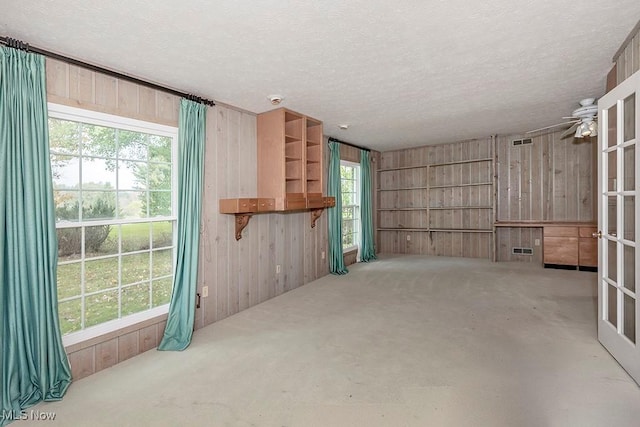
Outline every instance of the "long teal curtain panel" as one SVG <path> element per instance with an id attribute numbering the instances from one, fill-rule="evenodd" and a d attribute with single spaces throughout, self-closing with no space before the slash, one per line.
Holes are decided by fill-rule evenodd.
<path id="1" fill-rule="evenodd" d="M 372 195 L 371 173 L 370 162 L 370 153 L 361 149 L 361 162 L 360 160 L 361 170 L 360 190 L 361 198 L 361 225 L 362 229 L 360 247 L 360 260 L 363 262 L 368 262 L 376 259 L 374 239 L 373 224 Z"/>
<path id="2" fill-rule="evenodd" d="M 329 271 L 333 274 L 345 274 L 349 272 L 344 263 L 342 241 L 342 198 L 341 185 L 340 162 L 340 144 L 334 141 L 329 141 L 330 156 L 328 178 L 328 196 L 335 197 L 336 202 L 334 208 L 328 208 L 328 212 L 329 262 Z"/>
<path id="3" fill-rule="evenodd" d="M 44 57 L 0 45 L 0 366 L 1 402 L 0 425 L 4 426 L 20 416 L 21 411 L 43 400 L 58 400 L 63 397 L 71 381 L 70 366 L 63 347 L 58 318 L 57 287 L 57 244 L 53 190 L 49 153 L 48 127 Z"/>
<path id="4" fill-rule="evenodd" d="M 203 164 L 206 127 L 207 106 L 185 99 L 181 99 L 178 136 L 179 152 L 178 166 L 179 170 L 177 232 L 177 252 L 174 277 L 174 282 L 166 328 L 158 350 L 179 351 L 186 349 L 191 341 L 195 316 L 195 305 L 197 281 L 198 255 L 202 198 Z"/>

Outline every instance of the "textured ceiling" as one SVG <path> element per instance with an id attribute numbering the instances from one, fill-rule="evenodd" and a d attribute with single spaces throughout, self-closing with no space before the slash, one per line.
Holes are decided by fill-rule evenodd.
<path id="1" fill-rule="evenodd" d="M 640 17 L 640 1 L 489 0 L 482 2 L 455 0 L 406 1 L 362 0 L 297 1 L 275 0 L 252 1 L 162 0 L 149 1 L 115 0 L 0 0 L 0 35 L 12 37 L 40 47 L 258 113 L 273 108 L 266 96 L 278 93 L 286 98 L 281 105 L 325 121 L 325 134 L 382 151 L 501 134 L 518 133 L 558 122 L 576 108 L 581 98 L 602 96 L 612 57 Z M 337 128 L 342 122 L 351 125 L 345 132 Z"/>

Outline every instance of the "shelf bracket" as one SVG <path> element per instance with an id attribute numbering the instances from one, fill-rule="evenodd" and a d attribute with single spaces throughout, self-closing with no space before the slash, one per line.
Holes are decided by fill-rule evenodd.
<path id="1" fill-rule="evenodd" d="M 248 225 L 249 221 L 252 216 L 251 214 L 246 214 L 242 213 L 244 214 L 235 214 L 235 238 L 238 242 L 242 237 L 242 232 L 247 225 Z"/>
<path id="2" fill-rule="evenodd" d="M 315 209 L 311 211 L 311 227 L 314 228 L 316 224 L 317 219 L 320 217 L 324 209 L 325 208 L 321 208 L 319 209 Z"/>

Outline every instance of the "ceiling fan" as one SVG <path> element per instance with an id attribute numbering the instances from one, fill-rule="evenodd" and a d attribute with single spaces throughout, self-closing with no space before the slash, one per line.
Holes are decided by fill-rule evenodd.
<path id="1" fill-rule="evenodd" d="M 572 135 L 576 138 L 581 138 L 586 137 L 597 136 L 597 129 L 598 127 L 596 119 L 598 108 L 594 98 L 587 98 L 580 101 L 580 107 L 573 111 L 571 117 L 562 117 L 565 119 L 570 119 L 570 121 L 549 126 L 526 132 L 528 134 L 560 126 L 570 126 L 567 130 L 562 133 L 561 138 L 563 139 Z"/>

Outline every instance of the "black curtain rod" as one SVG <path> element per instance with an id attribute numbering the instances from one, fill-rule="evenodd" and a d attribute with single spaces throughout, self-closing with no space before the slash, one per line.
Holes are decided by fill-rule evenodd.
<path id="1" fill-rule="evenodd" d="M 199 97 L 195 95 L 186 93 L 173 89 L 143 80 L 105 68 L 81 61 L 52 52 L 32 46 L 19 40 L 13 39 L 8 37 L 0 36 L 0 43 L 12 48 L 40 54 L 50 58 L 62 61 L 93 71 L 111 76 L 116 78 L 125 80 L 154 89 L 168 93 L 200 103 L 211 106 L 215 105 L 214 101 Z"/>
<path id="2" fill-rule="evenodd" d="M 333 141 L 336 142 L 362 150 L 369 152 L 371 151 L 370 149 L 353 144 L 343 141 L 333 137 L 329 137 L 329 142 Z"/>

